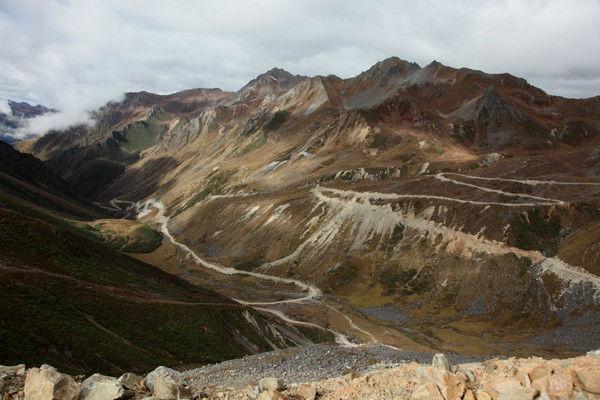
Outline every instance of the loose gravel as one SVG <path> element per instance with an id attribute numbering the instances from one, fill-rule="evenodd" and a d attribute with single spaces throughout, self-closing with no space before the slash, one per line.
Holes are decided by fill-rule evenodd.
<path id="1" fill-rule="evenodd" d="M 434 354 L 425 352 L 398 350 L 383 345 L 371 345 L 356 347 L 345 347 L 334 345 L 323 344 L 305 346 L 280 350 L 248 356 L 244 358 L 201 367 L 183 372 L 184 377 L 194 386 L 198 387 L 215 386 L 234 388 L 241 388 L 250 385 L 256 385 L 260 379 L 267 377 L 276 377 L 289 384 L 326 379 L 340 376 L 353 372 L 363 372 L 378 368 L 391 367 L 397 364 L 409 362 L 430 363 Z M 484 360 L 480 357 L 467 357 L 454 354 L 446 354 L 452 364 Z"/>

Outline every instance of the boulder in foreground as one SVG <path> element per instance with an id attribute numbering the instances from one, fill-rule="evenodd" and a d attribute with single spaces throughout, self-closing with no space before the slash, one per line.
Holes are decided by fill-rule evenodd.
<path id="1" fill-rule="evenodd" d="M 75 382 L 73 378 L 67 375 L 59 373 L 56 369 L 48 365 L 43 365 L 39 368 L 33 368 L 27 371 L 27 375 L 24 387 L 25 400 L 78 400 L 80 393 L 80 386 Z"/>

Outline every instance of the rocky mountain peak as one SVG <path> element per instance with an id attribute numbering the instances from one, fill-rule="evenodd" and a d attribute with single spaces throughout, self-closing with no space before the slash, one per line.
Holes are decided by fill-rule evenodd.
<path id="1" fill-rule="evenodd" d="M 399 78 L 403 77 L 409 72 L 413 70 L 417 70 L 421 67 L 416 63 L 406 61 L 394 56 L 379 62 L 374 65 L 366 71 L 360 74 L 357 78 L 364 80 L 374 80 L 383 83 L 387 83 Z"/>
<path id="2" fill-rule="evenodd" d="M 431 69 L 436 69 L 442 67 L 444 67 L 444 65 L 436 60 L 434 60 L 424 68 Z"/>
<path id="3" fill-rule="evenodd" d="M 257 79 L 259 79 L 263 77 L 267 78 L 284 79 L 291 79 L 295 76 L 294 75 L 287 71 L 281 68 L 275 67 L 258 76 Z"/>
<path id="4" fill-rule="evenodd" d="M 298 75 L 294 75 L 284 69 L 275 67 L 264 73 L 257 76 L 254 80 L 250 81 L 248 85 L 265 84 L 271 84 L 271 82 L 275 82 L 279 85 L 284 86 L 294 85 L 307 78 L 307 77 Z"/>
<path id="5" fill-rule="evenodd" d="M 494 85 L 492 85 L 487 87 L 484 93 L 477 102 L 477 106 L 478 114 L 485 113 L 492 121 L 498 121 L 507 118 L 515 117 L 514 113 L 510 107 L 506 103 Z"/>
<path id="6" fill-rule="evenodd" d="M 283 69 L 279 68 L 273 68 L 268 71 L 259 75 L 239 90 L 236 94 L 230 101 L 233 102 L 237 102 L 256 98 L 260 98 L 269 95 L 280 94 L 290 89 L 307 78 L 306 76 L 294 75 Z"/>
<path id="7" fill-rule="evenodd" d="M 15 102 L 9 100 L 8 103 L 11 109 L 12 115 L 16 117 L 27 118 L 31 118 L 49 112 L 56 112 L 56 110 L 49 108 L 39 104 L 34 106 L 26 102 Z"/>

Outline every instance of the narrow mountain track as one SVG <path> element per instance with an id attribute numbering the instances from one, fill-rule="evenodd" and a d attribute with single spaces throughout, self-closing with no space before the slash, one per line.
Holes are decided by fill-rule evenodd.
<path id="1" fill-rule="evenodd" d="M 467 179 L 519 183 L 530 185 L 600 185 L 600 183 L 584 182 L 565 182 L 524 179 L 487 178 L 453 173 L 440 173 L 431 177 L 438 180 L 508 197 L 526 199 L 527 202 L 510 202 L 478 201 L 451 197 L 420 194 L 411 194 L 364 192 L 331 188 L 317 185 L 310 191 L 319 201 L 333 206 L 335 216 L 343 215 L 341 221 L 329 221 L 324 228 L 318 229 L 293 252 L 288 256 L 265 264 L 264 267 L 277 265 L 294 259 L 315 240 L 323 236 L 331 237 L 326 231 L 327 225 L 338 224 L 352 212 L 354 206 L 381 207 L 371 201 L 391 200 L 408 198 L 437 200 L 484 206 L 522 207 L 563 205 L 568 203 L 562 200 L 520 193 L 515 193 L 459 181 L 448 176 L 462 177 Z M 252 307 L 256 310 L 272 314 L 290 324 L 327 330 L 333 333 L 338 344 L 349 347 L 358 346 L 350 341 L 345 335 L 310 322 L 296 320 L 288 316 L 282 311 L 272 307 L 277 305 L 310 302 L 322 302 L 328 307 L 341 314 L 351 329 L 361 333 L 370 339 L 372 344 L 379 343 L 373 334 L 361 328 L 345 313 L 325 303 L 322 292 L 318 287 L 298 280 L 249 271 L 244 271 L 210 262 L 200 257 L 188 246 L 176 240 L 169 230 L 168 225 L 170 218 L 165 215 L 165 208 L 161 201 L 150 199 L 140 207 L 139 219 L 149 213 L 151 208 L 159 210 L 154 220 L 159 223 L 163 234 L 175 246 L 191 257 L 198 265 L 226 275 L 242 275 L 275 282 L 295 285 L 304 292 L 303 296 L 268 302 L 256 302 L 234 299 L 240 305 Z M 520 257 L 526 256 L 541 265 L 540 272 L 552 272 L 562 279 L 571 283 L 586 281 L 592 284 L 596 289 L 596 293 L 600 294 L 600 279 L 576 267 L 571 266 L 558 259 L 546 257 L 537 251 L 527 251 L 484 239 L 435 224 L 431 226 L 431 221 L 397 212 L 388 210 L 409 227 L 424 231 L 432 230 L 447 235 L 453 235 L 473 242 L 474 251 L 484 251 L 495 254 L 515 253 Z M 115 198 L 110 204 L 118 207 L 117 201 L 126 203 Z M 326 193 L 333 193 L 336 197 L 327 196 Z M 236 195 L 222 197 L 237 197 Z"/>
<path id="2" fill-rule="evenodd" d="M 155 219 L 160 225 L 162 233 L 176 246 L 192 257 L 195 262 L 200 265 L 226 275 L 244 275 L 276 282 L 296 285 L 301 289 L 306 292 L 306 296 L 295 298 L 269 302 L 251 302 L 233 298 L 232 299 L 241 305 L 253 307 L 254 309 L 275 315 L 284 321 L 293 325 L 305 326 L 325 330 L 331 332 L 334 336 L 338 344 L 345 346 L 357 346 L 344 335 L 338 332 L 310 322 L 296 320 L 289 317 L 279 310 L 265 307 L 292 303 L 300 303 L 308 301 L 317 301 L 322 297 L 322 293 L 320 289 L 313 285 L 297 280 L 269 275 L 248 271 L 238 270 L 234 268 L 226 267 L 211 263 L 198 256 L 191 248 L 175 239 L 168 228 L 169 217 L 165 216 L 165 208 L 162 202 L 152 199 L 145 203 L 139 217 L 146 215 L 150 208 L 156 208 L 158 213 Z"/>
<path id="3" fill-rule="evenodd" d="M 600 182 L 571 182 L 548 180 L 522 179 L 513 179 L 493 177 L 485 177 L 455 173 L 445 172 L 446 173 L 437 174 L 444 176 L 449 175 L 458 176 L 470 179 L 479 180 L 518 183 L 534 186 L 539 185 L 584 185 L 600 186 Z"/>
<path id="4" fill-rule="evenodd" d="M 471 248 L 471 252 L 483 252 L 500 255 L 512 253 L 520 257 L 528 257 L 537 265 L 539 274 L 552 273 L 575 290 L 583 285 L 588 285 L 592 290 L 590 300 L 596 304 L 600 304 L 600 278 L 580 267 L 571 265 L 556 257 L 547 257 L 539 251 L 521 249 L 509 246 L 501 242 L 485 239 L 444 226 L 415 215 L 392 210 L 389 206 L 377 204 L 380 200 L 391 200 L 407 198 L 420 198 L 453 201 L 468 204 L 475 204 L 485 206 L 495 205 L 511 207 L 517 207 L 565 205 L 569 203 L 562 200 L 514 193 L 462 182 L 446 177 L 444 172 L 433 176 L 441 181 L 472 187 L 478 190 L 496 193 L 512 197 L 524 197 L 535 201 L 530 203 L 504 203 L 466 200 L 442 196 L 436 196 L 413 194 L 363 192 L 318 186 L 313 189 L 313 193 L 322 201 L 337 209 L 337 216 L 342 216 L 340 221 L 329 225 L 338 225 L 355 213 L 360 214 L 368 210 L 380 210 L 382 218 L 392 221 L 400 222 L 409 227 L 435 237 L 439 235 L 451 241 L 461 242 L 465 246 Z M 474 177 L 470 175 L 452 174 L 452 175 L 489 181 L 497 180 L 532 185 L 594 185 L 600 187 L 600 183 L 584 182 L 569 182 L 491 178 Z M 302 243 L 299 247 L 305 247 L 316 238 L 327 236 L 327 232 L 316 231 L 306 242 Z M 336 196 L 327 196 L 328 192 Z M 565 288 L 562 292 L 566 292 L 570 288 Z"/>

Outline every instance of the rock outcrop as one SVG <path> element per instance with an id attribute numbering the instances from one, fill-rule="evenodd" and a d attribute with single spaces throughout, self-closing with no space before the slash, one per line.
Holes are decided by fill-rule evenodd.
<path id="1" fill-rule="evenodd" d="M 69 376 L 60 373 L 48 365 L 28 370 L 24 390 L 18 390 L 13 387 L 10 392 L 3 389 L 3 400 L 15 399 L 38 400 L 109 400 L 125 398 L 133 400 L 150 398 L 162 400 L 228 399 L 261 400 L 285 399 L 294 400 L 334 399 L 339 400 L 361 399 L 470 400 L 600 399 L 600 352 L 591 352 L 584 356 L 568 359 L 558 359 L 548 360 L 537 357 L 522 359 L 495 359 L 452 366 L 443 353 L 433 356 L 432 365 L 424 365 L 414 362 L 394 365 L 387 368 L 380 367 L 363 373 L 355 372 L 342 376 L 319 381 L 300 383 L 285 382 L 277 377 L 261 378 L 256 387 L 251 385 L 244 389 L 237 387 L 218 387 L 211 385 L 204 387 L 187 386 L 180 373 L 169 368 L 160 367 L 148 374 L 140 386 L 135 383 L 140 377 L 133 374 L 126 374 L 118 379 L 96 374 L 89 377 L 80 386 Z M 11 367 L 0 367 L 0 377 L 4 379 L 23 375 L 23 366 Z M 253 372 L 229 370 L 230 374 L 250 374 Z M 122 386 L 136 386 L 135 390 L 127 390 Z M 281 371 L 283 377 L 286 371 Z"/>
<path id="2" fill-rule="evenodd" d="M 80 395 L 80 386 L 75 382 L 73 378 L 65 374 L 60 373 L 54 368 L 48 365 L 43 365 L 39 368 L 33 368 L 27 371 L 27 377 L 24 384 L 24 400 L 77 400 Z"/>
<path id="3" fill-rule="evenodd" d="M 80 400 L 115 400 L 120 398 L 125 394 L 125 390 L 116 378 L 106 376 L 99 374 L 95 374 L 84 380 L 81 386 Z"/>
<path id="4" fill-rule="evenodd" d="M 185 384 L 185 381 L 179 372 L 170 368 L 162 366 L 159 366 L 153 371 L 148 374 L 144 380 L 145 385 L 150 391 L 154 391 L 155 387 L 155 383 L 158 377 L 166 376 L 170 376 L 180 384 Z"/>

